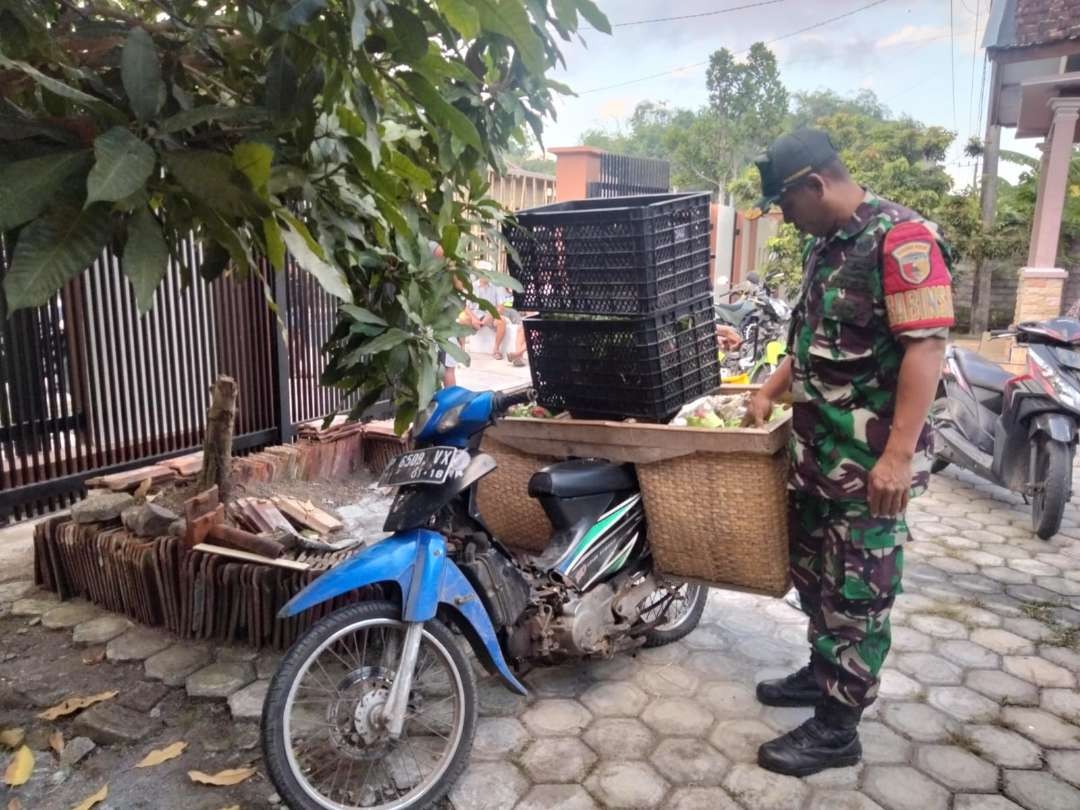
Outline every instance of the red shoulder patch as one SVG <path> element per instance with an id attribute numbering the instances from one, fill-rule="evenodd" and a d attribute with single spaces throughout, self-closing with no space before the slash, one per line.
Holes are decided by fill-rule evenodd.
<path id="1" fill-rule="evenodd" d="M 883 282 L 888 319 L 893 333 L 925 328 L 950 327 L 955 323 L 952 303 L 950 274 L 934 234 L 921 222 L 911 221 L 898 224 L 887 233 L 883 247 Z"/>

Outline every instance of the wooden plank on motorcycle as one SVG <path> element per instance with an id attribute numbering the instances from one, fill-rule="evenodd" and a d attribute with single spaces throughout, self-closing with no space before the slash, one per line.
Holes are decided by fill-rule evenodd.
<path id="1" fill-rule="evenodd" d="M 203 543 L 195 546 L 192 550 L 254 563 L 297 571 L 306 571 L 311 568 L 310 564 L 282 558 L 273 559 L 243 551 Z"/>

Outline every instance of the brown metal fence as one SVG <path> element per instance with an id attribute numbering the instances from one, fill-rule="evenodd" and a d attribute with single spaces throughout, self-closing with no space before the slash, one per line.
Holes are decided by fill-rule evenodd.
<path id="1" fill-rule="evenodd" d="M 0 523 L 63 508 L 83 495 L 86 477 L 124 470 L 199 448 L 211 382 L 220 372 L 236 378 L 240 389 L 235 445 L 238 451 L 290 439 L 295 426 L 347 406 L 338 391 L 318 385 L 323 362 L 321 348 L 333 327 L 336 305 L 312 277 L 290 264 L 284 274 L 266 273 L 269 288 L 257 277 L 207 283 L 197 275 L 201 247 L 189 238 L 178 243 L 182 262 L 170 266 L 151 313 L 139 317 L 131 289 L 114 254 L 106 251 L 92 267 L 68 284 L 44 306 L 0 317 Z M 271 295 L 288 328 L 286 339 L 266 299 Z M 0 280 L 6 275 L 9 257 L 0 243 Z"/>
<path id="2" fill-rule="evenodd" d="M 600 180 L 587 183 L 587 198 L 597 198 L 664 193 L 670 189 L 670 164 L 666 161 L 655 159 L 633 157 L 609 153 L 603 153 L 600 158 Z"/>

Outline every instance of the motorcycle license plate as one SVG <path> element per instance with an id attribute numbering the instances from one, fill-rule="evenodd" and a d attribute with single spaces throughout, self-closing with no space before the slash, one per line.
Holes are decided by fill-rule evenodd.
<path id="1" fill-rule="evenodd" d="M 461 455 L 468 462 L 468 453 L 453 447 L 433 447 L 404 453 L 392 460 L 383 471 L 379 481 L 380 486 L 390 487 L 420 484 L 429 484 L 436 485 L 444 483 L 452 470 L 461 466 Z"/>

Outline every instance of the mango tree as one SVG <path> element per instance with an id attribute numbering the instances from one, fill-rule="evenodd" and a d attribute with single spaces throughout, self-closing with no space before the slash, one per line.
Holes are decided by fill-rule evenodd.
<path id="1" fill-rule="evenodd" d="M 528 130 L 540 139 L 544 117 L 554 114 L 553 98 L 569 90 L 547 76 L 582 23 L 607 32 L 609 23 L 590 0 L 6 0 L 0 13 L 0 225 L 12 263 L 3 284 L 7 312 L 43 304 L 109 246 L 118 254 L 142 312 L 152 307 L 178 235 L 194 233 L 205 246 L 197 272 L 208 280 L 282 270 L 288 253 L 342 303 L 323 380 L 359 397 L 353 414 L 362 413 L 389 388 L 402 428 L 433 395 L 438 350 L 458 356 L 456 315 L 462 304 L 453 280 L 471 296 L 467 269 L 472 234 L 496 237 L 505 212 L 488 194 L 487 169 L 502 169 L 502 153 Z M 431 244 L 439 243 L 445 258 L 436 258 Z"/>

